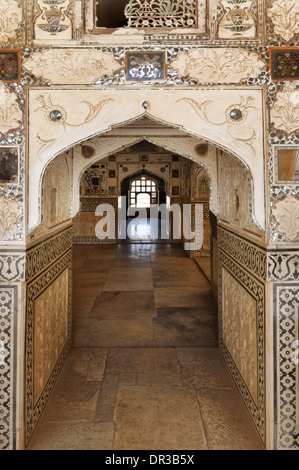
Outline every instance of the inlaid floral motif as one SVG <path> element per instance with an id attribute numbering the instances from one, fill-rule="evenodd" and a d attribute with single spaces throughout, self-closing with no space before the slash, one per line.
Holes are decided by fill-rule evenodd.
<path id="1" fill-rule="evenodd" d="M 209 109 L 211 105 L 215 105 L 215 101 L 209 99 L 201 103 L 191 98 L 183 98 L 178 101 L 184 101 L 190 105 L 201 119 L 213 125 L 222 126 L 226 125 L 228 134 L 232 137 L 235 142 L 240 145 L 249 148 L 253 156 L 257 155 L 254 145 L 256 138 L 256 133 L 254 129 L 249 129 L 250 133 L 249 137 L 241 137 L 239 130 L 238 136 L 232 131 L 233 127 L 245 123 L 250 109 L 255 109 L 253 97 L 249 96 L 246 98 L 240 95 L 240 102 L 232 105 L 226 108 L 224 117 L 220 120 L 216 121 L 212 114 L 209 113 Z"/>
<path id="2" fill-rule="evenodd" d="M 276 128 L 284 131 L 288 134 L 290 134 L 298 129 L 299 129 L 299 95 L 298 90 L 292 87 L 289 83 L 285 83 L 284 88 L 282 92 L 277 93 L 276 100 L 275 104 L 271 113 L 271 120 Z"/>
<path id="3" fill-rule="evenodd" d="M 289 42 L 294 36 L 294 35 L 299 34 L 299 2 L 296 0 L 276 0 L 268 11 L 268 15 L 271 19 L 274 25 L 274 32 L 282 37 L 285 41 Z"/>
<path id="4" fill-rule="evenodd" d="M 253 7 L 257 4 L 257 0 L 221 0 L 220 3 L 223 9 L 224 13 L 218 25 L 218 37 L 222 39 L 229 39 L 252 38 L 256 37 L 256 19 L 254 14 Z"/>

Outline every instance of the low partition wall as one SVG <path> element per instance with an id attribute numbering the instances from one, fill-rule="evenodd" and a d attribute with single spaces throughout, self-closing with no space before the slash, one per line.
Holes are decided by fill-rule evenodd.
<path id="1" fill-rule="evenodd" d="M 118 198 L 100 198 L 96 197 L 92 198 L 87 197 L 80 199 L 80 212 L 75 217 L 73 221 L 73 244 L 81 244 L 118 243 Z M 96 235 L 96 226 L 104 217 L 109 225 L 107 228 L 107 237 L 100 240 Z M 96 210 L 99 205 L 105 205 L 110 204 L 114 211 L 108 214 L 105 210 L 102 216 L 96 215 Z"/>
<path id="2" fill-rule="evenodd" d="M 28 444 L 64 364 L 70 349 L 71 341 L 72 278 L 72 226 L 68 226 L 59 232 L 29 248 L 26 255 L 26 317 L 25 370 L 25 447 Z"/>
<path id="3" fill-rule="evenodd" d="M 217 232 L 219 259 L 219 275 L 218 284 L 219 306 L 219 345 L 224 358 L 263 443 L 266 444 L 266 359 L 265 336 L 267 252 L 265 247 L 259 245 L 233 232 L 222 226 L 218 225 Z"/>

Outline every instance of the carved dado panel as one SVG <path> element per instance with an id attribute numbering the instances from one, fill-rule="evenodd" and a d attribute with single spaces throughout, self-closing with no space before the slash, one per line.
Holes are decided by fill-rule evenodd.
<path id="1" fill-rule="evenodd" d="M 27 287 L 26 339 L 25 350 L 25 445 L 27 445 L 32 435 L 62 368 L 70 348 L 71 322 L 71 284 L 72 280 L 71 273 L 72 253 L 69 249 L 68 252 L 29 283 Z M 47 312 L 47 316 L 43 311 L 44 307 Z M 61 315 L 58 322 L 57 314 Z"/>
<path id="2" fill-rule="evenodd" d="M 261 438 L 264 443 L 266 438 L 265 375 L 265 285 L 263 280 L 258 280 L 255 276 L 255 269 L 248 270 L 248 252 L 239 253 L 239 238 L 230 234 L 231 244 L 236 246 L 236 250 L 231 250 L 230 254 L 223 250 L 222 238 L 220 234 L 222 229 L 218 231 L 219 251 L 219 326 L 220 348 L 234 380 L 240 392 Z M 224 294 L 223 288 L 228 286 L 227 279 L 231 282 L 231 277 L 235 287 L 239 283 L 238 294 L 242 300 L 241 304 L 244 305 L 244 296 L 250 302 L 246 307 L 247 312 L 248 305 L 252 321 L 255 313 L 254 323 L 256 327 L 255 341 L 253 330 L 248 326 L 242 330 L 241 322 L 243 315 L 237 321 L 236 327 L 241 327 L 239 332 L 248 343 L 248 346 L 256 356 L 248 354 L 245 360 L 246 364 L 240 363 L 244 350 L 237 349 L 239 342 L 235 343 L 236 339 L 231 332 L 225 332 L 230 347 L 230 351 L 224 340 L 223 333 L 225 325 L 223 315 L 232 314 L 227 305 L 223 304 Z M 250 246 L 244 238 L 244 246 Z M 247 265 L 247 269 L 243 269 L 241 265 Z M 241 263 L 239 254 L 243 258 Z M 256 365 L 256 372 L 252 371 Z M 233 253 L 238 253 L 235 257 Z M 232 298 L 230 293 L 228 298 Z"/>
<path id="3" fill-rule="evenodd" d="M 207 48 L 200 48 L 179 53 L 177 59 L 170 62 L 170 66 L 184 78 L 194 79 L 201 83 L 240 83 L 241 79 L 246 79 L 250 76 L 259 74 L 266 66 L 258 54 L 254 52 L 250 52 L 245 49 Z"/>
<path id="4" fill-rule="evenodd" d="M 34 384 L 34 403 L 35 405 L 40 396 L 59 357 L 62 352 L 67 340 L 68 330 L 69 296 L 69 273 L 67 268 L 52 282 L 53 283 L 35 299 L 34 306 L 34 336 L 33 340 L 34 346 L 34 376 L 33 380 Z"/>
<path id="5" fill-rule="evenodd" d="M 226 269 L 222 268 L 222 308 L 223 340 L 231 355 L 248 388 L 255 403 L 257 403 L 257 339 L 256 335 L 257 329 L 256 300 Z"/>
<path id="6" fill-rule="evenodd" d="M 24 61 L 23 66 L 26 70 L 38 77 L 48 81 L 53 84 L 92 84 L 97 80 L 107 77 L 111 77 L 120 70 L 121 64 L 115 59 L 113 54 L 99 50 L 75 49 L 54 49 L 45 50 L 31 54 L 30 58 Z"/>
<path id="7" fill-rule="evenodd" d="M 299 337 L 298 333 L 299 311 L 299 283 L 274 284 L 273 290 L 275 321 L 274 331 L 275 343 L 274 359 L 275 373 L 275 384 L 276 398 L 275 421 L 277 424 L 275 428 L 275 437 L 276 449 L 299 449 L 299 432 L 297 419 L 298 413 L 298 403 L 295 398 L 298 397 L 299 378 L 298 373 L 298 345 Z"/>
<path id="8" fill-rule="evenodd" d="M 16 393 L 16 379 L 14 375 L 15 365 L 16 331 L 17 287 L 15 286 L 0 285 L 0 375 L 0 414 L 1 418 L 0 435 L 0 450 L 11 450 L 15 449 L 15 436 L 13 432 L 15 427 L 16 411 L 15 407 Z"/>

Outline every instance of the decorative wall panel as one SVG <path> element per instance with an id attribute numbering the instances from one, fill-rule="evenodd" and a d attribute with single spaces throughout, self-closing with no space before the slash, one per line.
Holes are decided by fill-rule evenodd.
<path id="1" fill-rule="evenodd" d="M 7 83 L 14 82 L 19 82 L 21 75 L 21 58 L 19 50 L 11 49 L 0 49 L 0 80 Z"/>
<path id="2" fill-rule="evenodd" d="M 26 335 L 25 356 L 25 445 L 27 445 L 45 406 L 70 349 L 71 321 L 71 278 L 72 261 L 71 244 L 66 253 L 55 262 L 52 255 L 52 262 L 42 263 L 45 270 L 27 284 L 27 294 Z M 45 248 L 45 243 L 31 250 L 31 256 L 38 259 Z M 63 243 L 63 239 L 57 236 L 52 239 L 55 244 Z M 59 322 L 55 321 L 55 317 L 59 312 L 60 316 Z M 64 252 L 63 245 L 59 251 Z"/>
<path id="3" fill-rule="evenodd" d="M 0 148 L 0 184 L 18 184 L 19 180 L 19 148 L 15 146 L 4 146 Z"/>
<path id="4" fill-rule="evenodd" d="M 55 226 L 70 219 L 71 217 L 72 183 L 72 161 L 70 152 L 65 152 L 52 161 L 48 166 L 44 174 L 42 188 L 42 207 L 43 217 L 42 224 L 37 228 L 35 232 Z"/>
<path id="5" fill-rule="evenodd" d="M 0 137 L 8 132 L 20 128 L 22 119 L 22 112 L 18 102 L 16 93 L 10 92 L 8 88 L 3 84 L 0 83 Z"/>
<path id="6" fill-rule="evenodd" d="M 257 339 L 256 335 L 257 331 L 256 300 L 226 269 L 222 268 L 222 313 L 223 335 L 223 340 L 247 386 L 255 403 L 257 403 Z"/>
<path id="7" fill-rule="evenodd" d="M 298 91 L 287 82 L 284 85 L 283 90 L 277 93 L 275 103 L 273 108 L 271 111 L 271 120 L 275 129 L 280 130 L 284 132 L 289 135 L 299 129 L 299 108 Z"/>
<path id="8" fill-rule="evenodd" d="M 34 306 L 34 337 L 33 341 L 34 345 L 34 376 L 33 380 L 34 384 L 34 405 L 37 402 L 55 366 L 57 361 L 60 356 L 67 341 L 68 331 L 69 295 L 69 273 L 67 268 L 52 282 L 53 283 L 35 299 Z"/>
<path id="9" fill-rule="evenodd" d="M 34 7 L 34 25 L 35 39 L 42 40 L 65 40 L 72 39 L 72 33 L 73 35 L 72 26 L 73 0 L 35 0 Z"/>
<path id="10" fill-rule="evenodd" d="M 276 81 L 295 80 L 299 80 L 299 48 L 269 48 L 270 58 L 270 64 L 271 76 L 272 80 Z"/>
<path id="11" fill-rule="evenodd" d="M 270 20 L 272 24 L 274 29 L 274 33 L 278 39 L 282 39 L 285 43 L 289 43 L 293 39 L 299 34 L 299 27 L 298 23 L 299 5 L 297 0 L 274 0 L 270 5 L 267 12 L 267 15 Z M 269 40 L 271 36 L 268 31 Z"/>
<path id="12" fill-rule="evenodd" d="M 16 332 L 16 328 L 17 320 L 16 316 L 17 308 L 17 286 L 0 285 L 0 413 L 1 417 L 0 434 L 0 450 L 11 450 L 15 449 L 15 437 L 14 433 L 16 414 L 15 404 L 16 400 L 16 377 L 14 376 L 15 364 Z"/>
<path id="13" fill-rule="evenodd" d="M 245 49 L 237 48 L 238 49 L 216 48 L 201 48 L 179 53 L 176 59 L 170 62 L 170 66 L 184 78 L 194 79 L 201 83 L 239 83 L 241 80 L 253 75 L 258 75 L 266 66 L 257 53 L 249 52 Z"/>
<path id="14" fill-rule="evenodd" d="M 257 36 L 257 8 L 258 4 L 257 0 L 220 0 L 219 5 L 219 9 L 222 8 L 222 16 L 218 24 L 218 39 L 237 39 L 244 38 L 255 39 Z"/>
<path id="15" fill-rule="evenodd" d="M 17 0 L 1 0 L 0 13 L 0 47 L 8 43 L 12 44 L 19 35 L 20 26 L 22 21 L 22 8 L 21 3 Z"/>
<path id="16" fill-rule="evenodd" d="M 252 179 L 250 174 L 244 165 L 243 165 L 232 156 L 228 154 L 222 153 L 219 159 L 218 167 L 219 169 L 219 177 L 218 181 L 219 187 L 219 194 L 221 194 L 220 205 L 221 220 L 225 221 L 249 231 L 253 234 L 261 235 L 260 229 L 253 221 L 254 214 L 252 214 L 253 205 L 252 204 Z"/>
<path id="17" fill-rule="evenodd" d="M 125 72 L 127 81 L 135 81 L 162 80 L 166 79 L 167 74 L 166 69 L 166 53 L 157 51 L 152 52 L 148 51 L 147 53 L 136 51 L 132 52 L 126 52 L 125 61 Z"/>
<path id="18" fill-rule="evenodd" d="M 8 198 L 4 195 L 0 195 L 0 241 L 5 241 L 10 239 L 10 236 L 14 234 L 17 230 L 17 225 L 19 224 L 21 216 L 21 209 L 20 204 L 17 200 Z"/>
<path id="19" fill-rule="evenodd" d="M 296 394 L 298 398 L 298 384 L 299 382 L 296 350 L 298 350 L 298 343 L 293 343 L 299 340 L 296 329 L 296 323 L 298 326 L 299 306 L 299 283 L 274 284 L 275 334 L 275 384 L 276 398 L 275 421 L 277 423 L 275 431 L 275 437 L 276 449 L 299 449 L 299 432 L 297 420 L 297 411 Z"/>
<path id="20" fill-rule="evenodd" d="M 239 252 L 241 238 L 227 232 L 222 227 L 218 227 L 219 257 L 219 268 L 220 272 L 219 283 L 219 341 L 221 351 L 237 386 L 240 392 L 261 438 L 264 443 L 266 439 L 265 374 L 265 279 L 265 272 L 261 265 L 260 260 L 265 258 L 264 250 L 256 246 L 254 249 L 252 244 L 243 238 L 244 251 Z M 229 304 L 233 301 L 231 296 L 226 291 L 226 298 L 224 291 L 228 286 L 228 279 L 230 283 L 232 277 L 234 286 L 239 283 L 237 290 L 240 297 L 241 305 L 244 304 L 244 298 L 251 299 L 249 303 L 251 316 L 255 314 L 256 336 L 247 324 L 245 329 L 239 331 L 254 353 L 250 357 L 252 362 L 245 364 L 242 358 L 242 350 L 237 349 L 238 342 L 233 334 L 233 330 L 229 332 L 225 330 L 224 317 L 228 321 L 228 314 L 231 322 L 234 316 Z M 223 331 L 226 335 L 227 346 L 223 336 Z M 228 237 L 223 236 L 225 231 Z M 257 369 L 253 371 L 255 364 Z M 248 255 L 251 250 L 251 256 Z"/>
<path id="21" fill-rule="evenodd" d="M 30 55 L 29 59 L 25 60 L 23 65 L 25 69 L 36 76 L 55 84 L 92 84 L 97 80 L 107 77 L 111 77 L 121 68 L 121 64 L 116 61 L 113 54 L 99 50 L 71 49 L 63 49 L 53 48 L 53 49 L 36 52 Z"/>

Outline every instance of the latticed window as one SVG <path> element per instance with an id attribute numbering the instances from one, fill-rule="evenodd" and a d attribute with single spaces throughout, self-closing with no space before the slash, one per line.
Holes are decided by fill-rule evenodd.
<path id="1" fill-rule="evenodd" d="M 95 3 L 95 24 L 96 28 L 118 28 L 122 27 L 141 28 L 155 27 L 178 28 L 197 28 L 198 0 L 97 0 Z"/>
<path id="2" fill-rule="evenodd" d="M 141 177 L 136 179 L 131 182 L 130 189 L 130 205 L 134 207 L 138 207 L 149 208 L 153 204 L 158 204 L 158 196 L 157 183 L 156 181 L 146 177 Z"/>

